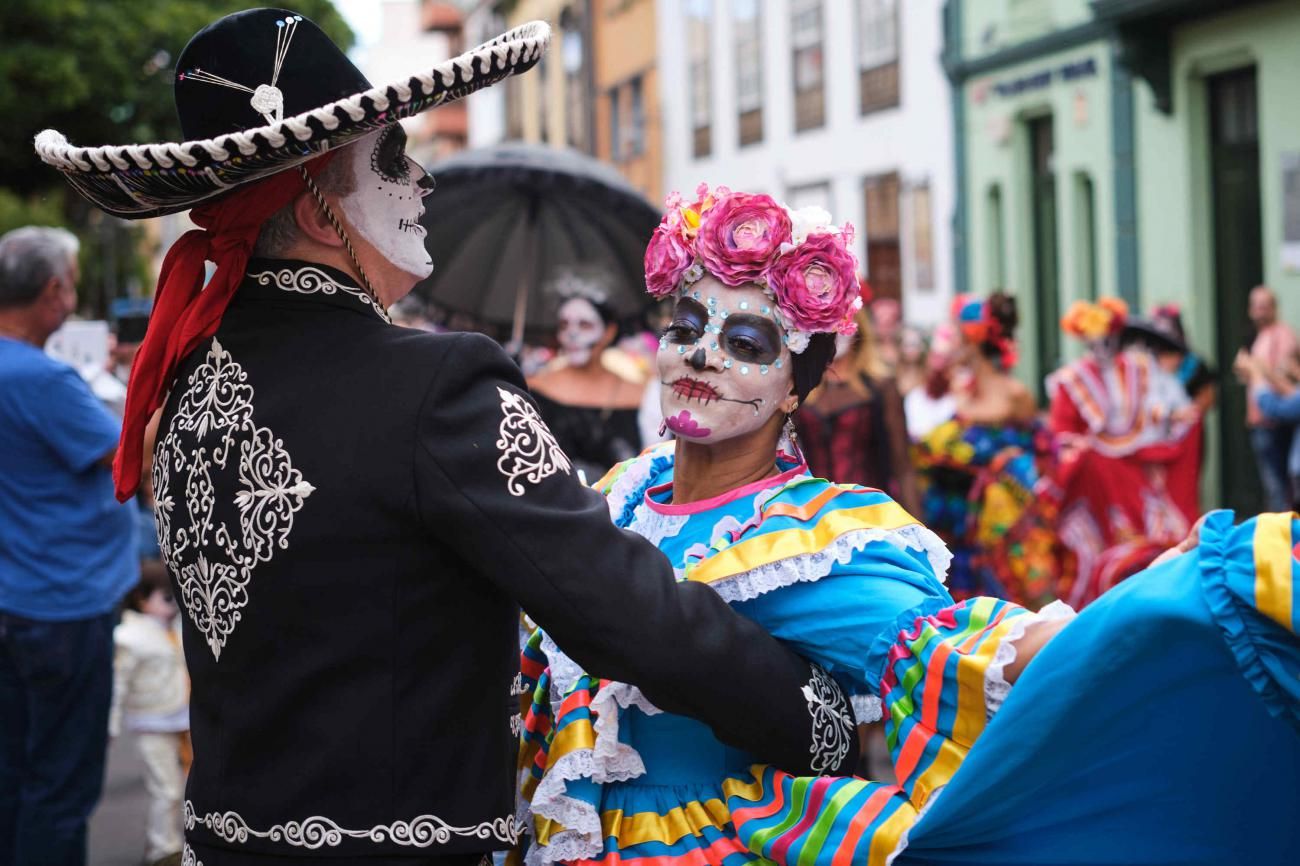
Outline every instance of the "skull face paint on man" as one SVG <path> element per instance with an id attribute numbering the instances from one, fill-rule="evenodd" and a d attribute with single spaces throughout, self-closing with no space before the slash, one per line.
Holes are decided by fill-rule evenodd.
<path id="1" fill-rule="evenodd" d="M 662 387 L 661 405 L 667 428 L 681 438 L 700 443 L 715 443 L 760 430 L 790 397 L 792 382 L 791 356 L 784 343 L 784 330 L 775 318 L 775 304 L 765 291 L 754 284 L 730 289 L 708 274 L 678 298 L 672 320 L 660 343 L 656 361 Z"/>
<path id="2" fill-rule="evenodd" d="M 424 171 L 405 154 L 406 134 L 400 124 L 393 124 L 361 139 L 348 149 L 354 181 L 352 191 L 342 198 L 343 209 L 353 228 L 396 268 L 421 280 L 430 275 L 434 265 L 425 244 L 426 229 L 418 222 L 425 209 L 421 199 L 432 191 L 432 183 Z"/>
<path id="3" fill-rule="evenodd" d="M 597 307 L 585 298 L 575 297 L 565 301 L 558 310 L 557 339 L 560 349 L 569 364 L 576 367 L 585 366 L 590 360 L 596 348 L 604 336 L 607 325 Z"/>

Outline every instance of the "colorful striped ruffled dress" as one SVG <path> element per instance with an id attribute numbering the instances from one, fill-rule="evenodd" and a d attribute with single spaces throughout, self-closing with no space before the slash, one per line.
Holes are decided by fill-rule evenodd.
<path id="1" fill-rule="evenodd" d="M 911 631 L 897 647 L 901 677 L 887 684 L 888 730 L 902 790 L 848 778 L 797 778 L 756 766 L 745 787 L 729 787 L 728 808 L 746 848 L 786 866 L 875 866 L 879 864 L 1159 866 L 1170 864 L 1292 864 L 1300 862 L 1300 522 L 1294 515 L 1264 515 L 1235 526 L 1231 512 L 1215 512 L 1206 520 L 1197 550 L 1134 576 L 1081 612 L 1028 666 L 990 723 L 965 729 L 961 707 L 931 702 L 930 681 L 970 675 L 969 657 L 947 657 L 941 635 L 949 626 L 933 621 L 918 626 L 940 640 L 934 652 L 902 661 Z M 918 776 L 911 769 L 918 754 L 930 769 Z M 920 717 L 912 705 L 922 687 Z M 909 828 L 900 846 L 898 827 Z"/>
<path id="2" fill-rule="evenodd" d="M 682 579 L 707 582 L 743 613 L 788 642 L 842 684 L 860 721 L 879 719 L 883 694 L 896 724 L 889 735 L 901 743 L 900 788 L 868 785 L 865 798 L 889 801 L 877 824 L 864 828 L 886 854 L 898 845 L 917 812 L 908 802 L 945 783 L 1006 691 L 1000 672 L 1011 657 L 999 649 L 1036 616 L 1011 604 L 989 600 L 955 605 L 941 583 L 950 557 L 941 542 L 881 492 L 812 478 L 797 461 L 780 458 L 780 475 L 711 500 L 684 506 L 671 504 L 672 445 L 668 443 L 618 467 L 601 483 L 615 521 L 652 541 L 670 558 Z M 540 632 L 525 651 L 524 674 L 530 693 L 521 761 L 521 796 L 535 833 L 527 857 L 530 863 L 580 862 L 698 866 L 757 860 L 733 825 L 732 804 L 762 799 L 764 779 L 749 772 L 755 757 L 722 745 L 703 724 L 657 710 L 631 685 L 598 681 L 586 675 Z M 812 689 L 807 693 L 814 727 L 818 713 L 846 713 Z M 849 747 L 846 742 L 819 743 L 831 752 Z"/>

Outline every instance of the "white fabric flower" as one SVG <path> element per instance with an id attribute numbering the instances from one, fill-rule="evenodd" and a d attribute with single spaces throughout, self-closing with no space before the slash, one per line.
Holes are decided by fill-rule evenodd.
<path id="1" fill-rule="evenodd" d="M 796 330 L 789 330 L 786 335 L 786 342 L 790 351 L 795 354 L 800 354 L 807 349 L 810 340 L 810 336 L 807 332 Z"/>
<path id="2" fill-rule="evenodd" d="M 808 206 L 795 211 L 787 208 L 792 224 L 792 241 L 795 246 L 802 244 L 810 234 L 817 233 L 839 234 L 839 229 L 833 225 L 831 214 L 823 208 L 816 206 Z"/>

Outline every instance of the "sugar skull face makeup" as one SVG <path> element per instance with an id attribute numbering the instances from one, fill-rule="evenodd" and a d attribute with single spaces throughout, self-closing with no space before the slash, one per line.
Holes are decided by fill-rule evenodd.
<path id="1" fill-rule="evenodd" d="M 433 190 L 425 172 L 405 154 L 406 135 L 400 124 L 393 124 L 360 140 L 348 149 L 354 181 L 353 190 L 343 198 L 344 209 L 354 229 L 394 266 L 403 272 L 422 280 L 432 272 L 433 264 L 425 245 L 426 230 L 418 222 L 425 209 L 421 199 Z"/>
<path id="2" fill-rule="evenodd" d="M 762 428 L 789 397 L 792 383 L 791 363 L 782 326 L 776 320 L 774 303 L 764 290 L 753 284 L 730 289 L 708 274 L 678 297 L 670 325 L 661 340 L 656 360 L 662 388 L 661 405 L 668 429 L 682 438 L 700 442 L 719 442 Z"/>
<path id="3" fill-rule="evenodd" d="M 571 298 L 562 304 L 558 312 L 557 340 L 561 351 L 572 366 L 582 366 L 588 363 L 596 347 L 600 342 L 607 328 L 607 324 L 595 306 L 585 298 Z"/>

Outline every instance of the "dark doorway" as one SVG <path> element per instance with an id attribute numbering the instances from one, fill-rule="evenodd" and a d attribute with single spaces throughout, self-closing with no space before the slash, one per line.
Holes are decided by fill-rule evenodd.
<path id="1" fill-rule="evenodd" d="M 1252 337 L 1247 311 L 1248 291 L 1263 280 L 1260 174 L 1256 70 L 1251 66 L 1206 79 L 1209 104 L 1211 197 L 1215 289 L 1216 353 L 1220 390 L 1220 427 L 1221 505 L 1246 514 L 1257 513 L 1263 504 L 1259 482 L 1245 424 L 1246 389 L 1233 377 L 1231 366 L 1238 349 L 1248 345 Z"/>
<path id="2" fill-rule="evenodd" d="M 897 173 L 867 177 L 864 183 L 865 210 L 867 217 L 867 277 L 875 298 L 889 298 L 902 302 L 899 201 L 900 203 L 900 180 Z"/>
<path id="3" fill-rule="evenodd" d="M 1030 145 L 1034 256 L 1035 336 L 1039 366 L 1036 377 L 1038 397 L 1045 399 L 1044 376 L 1060 367 L 1061 357 L 1060 310 L 1058 269 L 1057 192 L 1054 159 L 1055 152 L 1053 118 L 1049 115 L 1027 121 Z"/>

